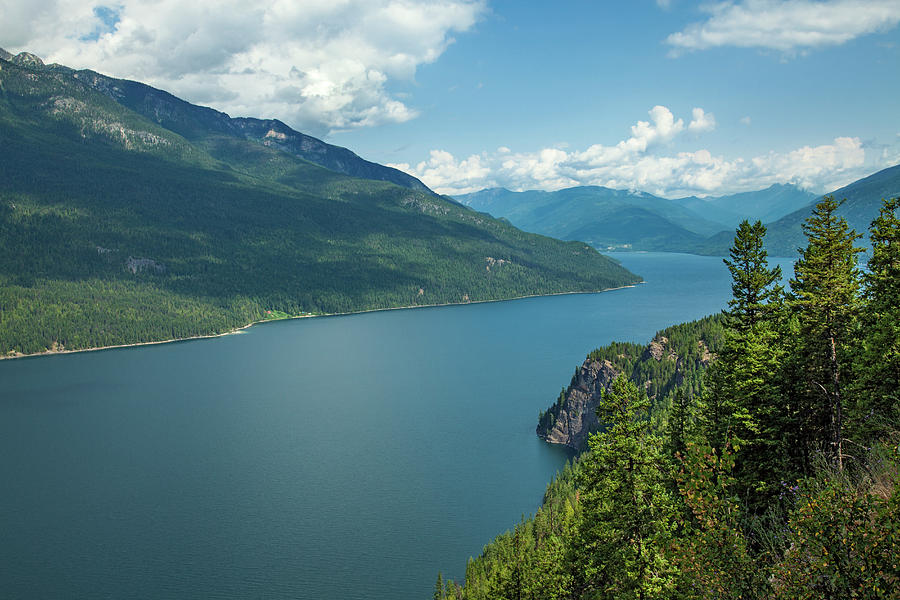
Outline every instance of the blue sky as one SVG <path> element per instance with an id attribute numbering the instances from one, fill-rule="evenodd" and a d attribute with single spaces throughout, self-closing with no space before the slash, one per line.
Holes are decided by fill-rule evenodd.
<path id="1" fill-rule="evenodd" d="M 491 186 L 552 189 L 587 183 L 671 195 L 728 193 L 789 181 L 821 193 L 900 161 L 900 0 L 739 0 L 732 2 L 640 1 L 624 3 L 590 2 L 527 3 L 502 0 L 310 0 L 292 3 L 264 0 L 250 10 L 239 2 L 199 0 L 187 5 L 171 0 L 94 3 L 72 0 L 0 1 L 6 25 L 0 24 L 0 45 L 10 50 L 29 50 L 62 63 L 144 81 L 236 116 L 276 117 L 375 161 L 402 167 L 443 193 L 461 193 Z"/>

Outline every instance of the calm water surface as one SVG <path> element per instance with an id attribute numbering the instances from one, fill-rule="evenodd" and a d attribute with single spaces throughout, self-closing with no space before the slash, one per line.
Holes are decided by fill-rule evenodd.
<path id="1" fill-rule="evenodd" d="M 648 284 L 601 294 L 548 297 L 489 304 L 396 311 L 265 324 L 238 335 L 173 344 L 0 362 L 0 598 L 428 598 L 438 571 L 461 580 L 467 557 L 538 506 L 546 484 L 569 457 L 565 450 L 539 442 L 534 433 L 538 411 L 550 404 L 589 350 L 614 340 L 645 342 L 660 328 L 720 310 L 730 295 L 729 276 L 720 259 L 682 255 L 616 255 L 626 267 L 644 276 Z"/>

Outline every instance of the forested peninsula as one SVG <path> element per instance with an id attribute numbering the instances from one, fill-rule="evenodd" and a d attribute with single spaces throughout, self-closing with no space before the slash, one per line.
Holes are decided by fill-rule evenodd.
<path id="1" fill-rule="evenodd" d="M 885 200 L 869 231 L 872 248 L 864 270 L 858 264 L 857 235 L 836 212 L 840 203 L 826 196 L 802 225 L 807 245 L 802 248 L 789 289 L 782 286 L 780 268 L 769 268 L 762 223 L 740 223 L 726 263 L 733 277 L 733 297 L 723 315 L 661 331 L 650 345 L 616 344 L 592 352 L 555 405 L 541 415 L 537 432 L 547 439 L 579 447 L 579 436 L 563 436 L 579 423 L 588 448 L 548 486 L 540 510 L 486 546 L 481 555 L 468 561 L 464 583 L 437 578 L 434 599 L 742 599 L 899 598 L 900 584 L 900 199 Z M 578 411 L 594 410 L 597 418 L 574 419 Z"/>
<path id="2" fill-rule="evenodd" d="M 16 56 L 0 51 L 0 270 L 0 357 L 154 342 L 220 334 L 275 316 L 321 315 L 401 307 L 498 300 L 535 295 L 597 291 L 638 283 L 640 278 L 581 242 L 564 242 L 529 233 L 431 192 L 419 180 L 302 134 L 275 120 L 235 119 L 211 109 L 195 106 L 146 85 L 45 63 L 26 52 Z"/>

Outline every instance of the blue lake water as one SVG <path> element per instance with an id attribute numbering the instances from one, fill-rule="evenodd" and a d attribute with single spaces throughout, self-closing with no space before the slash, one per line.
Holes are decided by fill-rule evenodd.
<path id="1" fill-rule="evenodd" d="M 599 294 L 558 296 L 485 304 L 405 310 L 268 323 L 233 336 L 169 344 L 0 362 L 0 597 L 19 598 L 429 598 L 437 572 L 461 580 L 467 557 L 538 506 L 547 482 L 569 457 L 565 450 L 542 443 L 534 434 L 538 412 L 550 404 L 589 350 L 614 340 L 648 341 L 658 329 L 721 310 L 730 295 L 729 274 L 718 258 L 649 253 L 615 255 L 626 267 L 646 278 L 646 285 Z"/>

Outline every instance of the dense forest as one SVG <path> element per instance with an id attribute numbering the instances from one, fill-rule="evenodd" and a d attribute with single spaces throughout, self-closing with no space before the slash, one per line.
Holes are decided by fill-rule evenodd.
<path id="1" fill-rule="evenodd" d="M 393 307 L 496 300 L 538 294 L 594 291 L 635 283 L 641 279 L 583 243 L 559 241 L 532 234 L 424 190 L 350 176 L 327 169 L 260 141 L 210 133 L 196 143 L 132 110 L 75 76 L 80 73 L 21 57 L 0 64 L 0 356 L 154 341 L 219 333 L 271 316 L 336 313 Z"/>
<path id="2" fill-rule="evenodd" d="M 806 238 L 788 291 L 782 286 L 780 268 L 769 268 L 762 223 L 740 223 L 727 263 L 733 277 L 733 297 L 722 318 L 723 336 L 716 358 L 705 371 L 700 388 L 672 390 L 672 403 L 654 406 L 625 364 L 596 408 L 603 429 L 590 437 L 589 448 L 550 484 L 538 512 L 486 546 L 481 556 L 468 560 L 464 585 L 438 578 L 433 597 L 479 599 L 900 598 L 900 264 L 900 199 L 886 200 L 869 230 L 872 247 L 865 269 L 858 267 L 857 235 L 836 212 L 840 203 L 826 196 L 802 226 Z M 610 347 L 606 357 L 627 354 Z"/>

